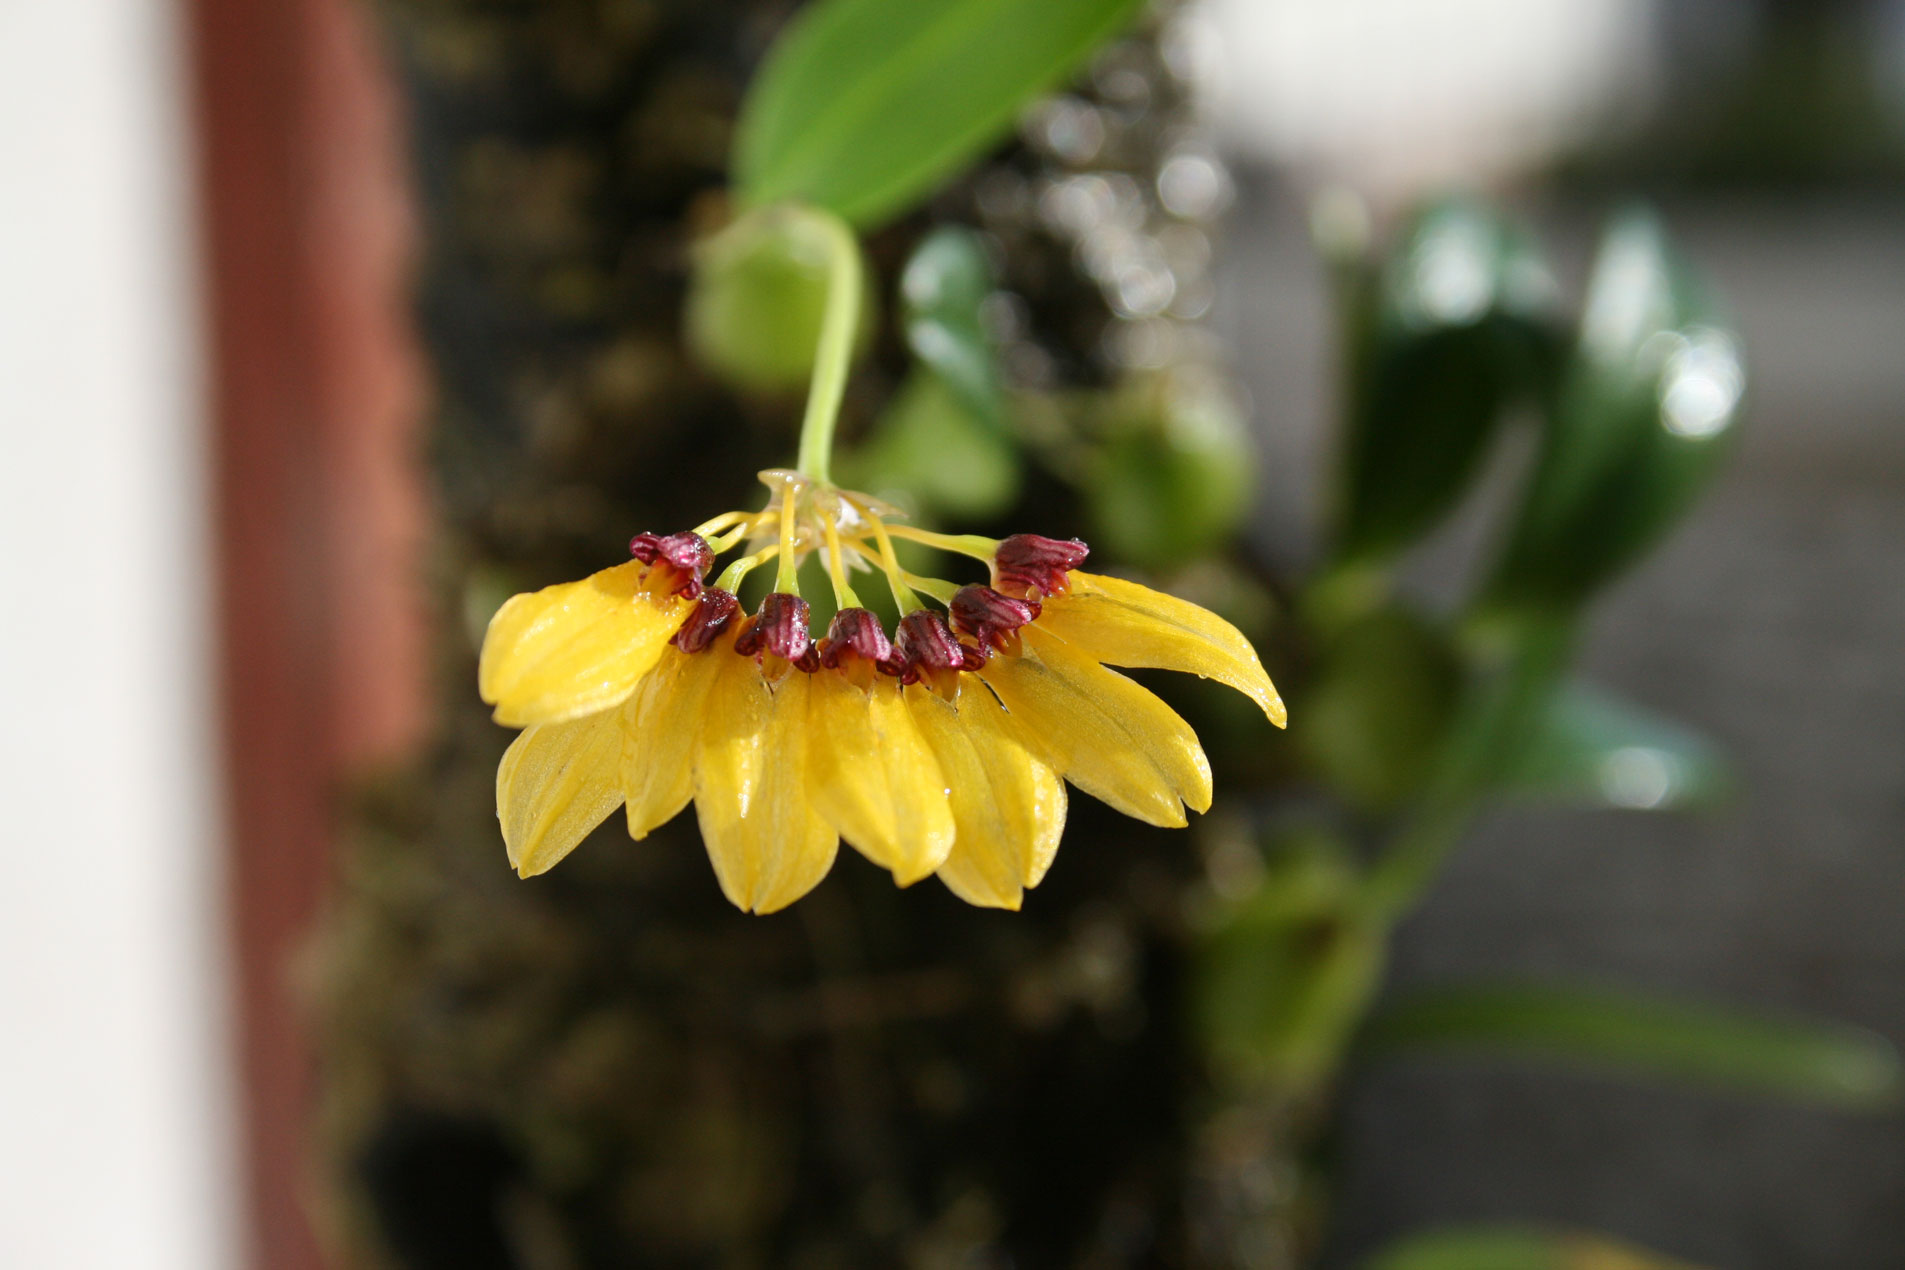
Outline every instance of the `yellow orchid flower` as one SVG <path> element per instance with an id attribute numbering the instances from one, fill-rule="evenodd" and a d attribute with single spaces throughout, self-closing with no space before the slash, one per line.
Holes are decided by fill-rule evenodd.
<path id="1" fill-rule="evenodd" d="M 1210 767 L 1192 729 L 1160 699 L 1108 666 L 1184 670 L 1242 690 L 1280 727 L 1285 710 L 1250 645 L 1232 625 L 1200 607 L 1127 581 L 1080 572 L 1085 545 L 1023 534 L 1002 540 L 945 536 L 887 522 L 894 513 L 875 500 L 785 471 L 762 474 L 776 494 L 761 513 L 728 513 L 684 534 L 637 536 L 629 563 L 510 600 L 492 619 L 482 650 L 478 687 L 500 722 L 523 728 L 498 767 L 497 808 L 511 862 L 525 878 L 548 870 L 620 806 L 638 840 L 692 803 L 722 892 L 742 910 L 767 913 L 789 905 L 824 878 L 843 839 L 907 886 L 933 873 L 966 902 L 1015 910 L 1052 864 L 1067 812 L 1066 781 L 1132 817 L 1172 827 L 1211 805 Z M 974 557 L 990 566 L 989 585 L 960 585 L 906 573 L 894 557 L 894 537 Z M 826 635 L 815 641 L 794 571 L 799 559 L 824 550 L 837 606 Z M 869 565 L 884 571 L 903 616 L 893 640 L 853 593 L 847 571 Z M 744 615 L 733 591 L 752 568 L 778 557 L 780 579 L 754 615 Z M 716 558 L 745 542 L 752 548 L 710 585 L 703 580 Z M 916 588 L 942 601 L 944 612 L 920 601 Z"/>

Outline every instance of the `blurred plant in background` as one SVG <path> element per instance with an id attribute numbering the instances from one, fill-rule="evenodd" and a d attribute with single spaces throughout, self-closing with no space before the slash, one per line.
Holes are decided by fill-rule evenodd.
<path id="1" fill-rule="evenodd" d="M 679 823 L 640 844 L 603 841 L 544 882 L 518 883 L 502 862 L 487 784 L 504 740 L 470 698 L 471 632 L 445 631 L 442 741 L 419 770 L 368 795 L 329 955 L 327 1124 L 340 1180 L 340 1242 L 409 1266 L 693 1264 L 1304 1266 L 1327 1224 L 1332 1095 L 1349 1067 L 1432 1051 L 1502 1051 L 1857 1108 L 1889 1106 L 1900 1080 L 1892 1052 L 1863 1033 L 1576 985 L 1505 980 L 1382 996 L 1387 942 L 1487 805 L 1514 797 L 1650 811 L 1703 806 L 1725 796 L 1724 762 L 1691 731 L 1572 679 L 1569 666 L 1595 597 L 1674 529 L 1732 443 L 1746 387 L 1737 336 L 1654 217 L 1634 209 L 1610 222 L 1578 305 L 1563 297 L 1538 246 L 1486 205 L 1455 200 L 1419 209 L 1376 242 L 1352 200 L 1319 202 L 1316 235 L 1340 285 L 1343 406 L 1329 551 L 1308 578 L 1274 576 L 1244 543 L 1252 467 L 1245 408 L 1207 331 L 1214 226 L 1229 186 L 1187 111 L 1174 8 L 1140 18 L 1134 1 L 818 0 L 783 28 L 777 3 L 661 7 L 387 0 L 412 103 L 430 247 L 421 309 L 442 384 L 437 453 L 446 522 L 442 580 L 478 631 L 505 594 L 583 573 L 631 532 L 731 501 L 758 468 L 785 463 L 824 307 L 826 258 L 775 205 L 815 205 L 854 225 L 871 266 L 840 467 L 844 482 L 972 530 L 1083 531 L 1095 560 L 1225 614 L 1256 641 L 1293 704 L 1287 739 L 1214 685 L 1160 686 L 1205 737 L 1219 789 L 1195 858 L 1167 836 L 1077 808 L 1068 865 L 1013 915 L 982 914 L 845 866 L 788 916 L 744 920 L 721 903 Z M 1671 1265 L 1587 1234 L 1467 1228 L 1425 1233 L 1380 1255 L 1380 1269 Z M 1474 586 L 1426 604 L 1395 584 L 1405 557 L 1467 503 L 1516 439 L 1529 451 Z"/>

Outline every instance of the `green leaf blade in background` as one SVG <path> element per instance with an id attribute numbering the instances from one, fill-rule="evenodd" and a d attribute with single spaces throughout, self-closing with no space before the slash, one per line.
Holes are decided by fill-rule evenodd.
<path id="1" fill-rule="evenodd" d="M 1102 43 L 1125 27 L 1143 7 L 1143 0 L 822 0 L 800 12 L 774 46 L 741 107 L 730 174 L 742 203 L 755 206 L 794 199 L 829 209 L 866 231 L 902 214 L 1008 134 L 1020 110 L 1038 95 L 1059 86 Z"/>
<path id="2" fill-rule="evenodd" d="M 1702 1087 L 1769 1096 L 1847 1110 L 1880 1110 L 1897 1106 L 1904 1081 L 1897 1051 L 1881 1037 L 1854 1027 L 1785 1020 L 1727 1008 L 1593 988 L 1512 983 L 1424 990 L 1405 995 L 1374 1018 L 1362 1039 L 1366 1052 L 1387 1057 L 1406 1052 L 1504 1053 L 1666 1078 Z"/>
<path id="3" fill-rule="evenodd" d="M 1533 477 L 1483 598 L 1484 607 L 1572 610 L 1657 544 L 1703 491 L 1736 438 L 1747 380 L 1740 342 L 1700 277 L 1674 250 L 1655 216 L 1638 210 L 1615 219 L 1603 239 L 1594 267 L 1577 347 L 1561 384 Z"/>
<path id="4" fill-rule="evenodd" d="M 928 235 L 913 252 L 900 277 L 904 335 L 915 358 L 931 369 L 974 417 L 1002 433 L 1005 427 L 1003 392 L 997 361 L 983 322 L 982 307 L 994 288 L 990 264 L 977 233 L 960 226 L 945 226 Z"/>
<path id="5" fill-rule="evenodd" d="M 1566 344 L 1557 285 L 1535 245 L 1493 210 L 1464 199 L 1429 204 L 1412 218 L 1374 276 L 1367 279 L 1350 326 L 1348 403 L 1337 524 L 1338 550 L 1351 559 L 1381 559 L 1407 546 L 1451 512 L 1475 476 L 1503 415 L 1517 402 L 1546 399 Z"/>
<path id="6" fill-rule="evenodd" d="M 1436 1229 L 1404 1237 L 1362 1263 L 1364 1270 L 1695 1270 L 1690 1265 L 1596 1235 L 1515 1225 L 1467 1225 Z"/>
<path id="7" fill-rule="evenodd" d="M 1723 755 L 1711 741 L 1663 716 L 1582 683 L 1564 683 L 1549 700 L 1526 743 L 1513 750 L 1498 778 L 1501 793 L 1577 807 L 1661 811 L 1712 807 L 1728 800 L 1736 785 Z"/>

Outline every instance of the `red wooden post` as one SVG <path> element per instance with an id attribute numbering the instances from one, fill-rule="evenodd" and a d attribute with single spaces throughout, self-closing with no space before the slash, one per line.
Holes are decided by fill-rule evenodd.
<path id="1" fill-rule="evenodd" d="M 323 1263 L 309 1208 L 311 1057 L 293 965 L 321 909 L 341 778 L 358 763 L 399 754 L 420 730 L 423 641 L 413 577 L 423 509 L 412 449 L 420 379 L 407 329 L 403 266 L 408 228 L 394 140 L 394 106 L 362 14 L 352 0 L 187 0 L 196 110 L 216 512 L 231 905 L 253 1264 L 273 1270 L 314 1270 Z"/>

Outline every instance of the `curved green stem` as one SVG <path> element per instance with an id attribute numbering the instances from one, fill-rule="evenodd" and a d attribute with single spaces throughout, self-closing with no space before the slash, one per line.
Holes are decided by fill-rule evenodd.
<path id="1" fill-rule="evenodd" d="M 830 461 L 834 433 L 852 359 L 863 288 L 861 259 L 858 241 L 850 227 L 836 215 L 816 208 L 800 208 L 801 217 L 826 240 L 829 258 L 826 305 L 800 437 L 796 466 L 801 473 L 822 484 L 830 484 Z"/>
<path id="2" fill-rule="evenodd" d="M 905 573 L 898 560 L 886 527 L 878 516 L 869 517 L 869 522 L 877 543 L 879 558 L 888 578 L 889 586 L 899 613 L 903 617 L 925 606 L 905 581 Z"/>
<path id="3" fill-rule="evenodd" d="M 1419 802 L 1370 871 L 1363 896 L 1368 914 L 1391 924 L 1408 911 L 1429 887 L 1465 834 L 1508 755 L 1525 742 L 1545 700 L 1568 663 L 1576 634 L 1571 619 L 1532 622 L 1515 631 L 1502 663 L 1472 685 L 1452 727 L 1449 743 Z"/>

